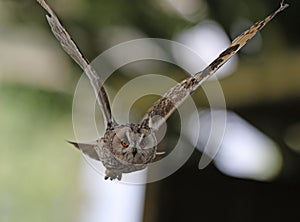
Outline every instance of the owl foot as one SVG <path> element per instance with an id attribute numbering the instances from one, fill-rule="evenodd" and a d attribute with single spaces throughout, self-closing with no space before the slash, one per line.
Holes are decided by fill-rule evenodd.
<path id="1" fill-rule="evenodd" d="M 122 176 L 122 173 L 118 171 L 112 170 L 106 170 L 105 174 L 106 174 L 104 178 L 105 180 L 109 179 L 112 180 L 116 179 L 121 180 Z"/>

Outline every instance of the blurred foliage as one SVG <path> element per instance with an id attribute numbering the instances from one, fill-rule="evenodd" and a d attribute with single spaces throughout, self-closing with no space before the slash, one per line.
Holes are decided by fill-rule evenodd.
<path id="1" fill-rule="evenodd" d="M 56 221 L 60 220 L 69 221 L 73 220 L 72 216 L 72 209 L 75 209 L 73 202 L 77 197 L 77 186 L 73 184 L 77 177 L 76 168 L 78 168 L 78 157 L 65 142 L 65 138 L 70 137 L 71 133 L 70 111 L 71 107 L 71 97 L 64 95 L 12 84 L 1 84 L 0 87 L 0 139 L 1 143 L 0 158 L 0 221 Z"/>

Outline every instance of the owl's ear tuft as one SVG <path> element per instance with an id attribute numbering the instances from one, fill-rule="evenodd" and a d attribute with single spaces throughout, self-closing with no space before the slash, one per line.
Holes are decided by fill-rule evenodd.
<path id="1" fill-rule="evenodd" d="M 79 143 L 70 141 L 66 141 L 69 143 L 73 145 L 80 150 L 85 154 L 92 158 L 96 160 L 100 160 L 98 155 L 95 149 L 95 146 L 97 146 L 97 143 Z"/>

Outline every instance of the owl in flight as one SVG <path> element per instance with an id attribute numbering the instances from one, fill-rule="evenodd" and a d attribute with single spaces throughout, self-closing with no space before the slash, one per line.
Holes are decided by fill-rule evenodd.
<path id="1" fill-rule="evenodd" d="M 107 94 L 98 75 L 88 61 L 83 55 L 64 27 L 61 24 L 55 13 L 45 0 L 37 0 L 40 5 L 47 11 L 46 17 L 54 35 L 60 43 L 65 52 L 82 68 L 89 79 L 95 93 L 97 102 L 101 108 L 106 124 L 106 131 L 101 138 L 91 143 L 85 143 L 69 142 L 72 144 L 83 152 L 83 153 L 96 160 L 101 161 L 106 169 L 105 175 L 105 179 L 116 179 L 121 180 L 123 173 L 128 173 L 144 169 L 154 160 L 156 156 L 162 154 L 157 151 L 157 142 L 155 133 L 160 127 L 183 101 L 190 95 L 207 79 L 211 76 L 236 53 L 260 30 L 274 17 L 280 12 L 289 6 L 282 1 L 279 8 L 263 20 L 258 22 L 238 36 L 225 51 L 224 51 L 203 70 L 186 78 L 167 91 L 146 113 L 139 123 L 118 124 L 112 115 L 110 105 Z"/>

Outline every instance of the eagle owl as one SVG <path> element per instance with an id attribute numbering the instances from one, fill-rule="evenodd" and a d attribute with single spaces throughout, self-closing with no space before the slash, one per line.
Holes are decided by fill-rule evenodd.
<path id="1" fill-rule="evenodd" d="M 61 24 L 58 18 L 54 12 L 46 2 L 45 0 L 37 0 L 39 3 L 48 13 L 46 17 L 53 33 L 60 43 L 65 52 L 82 68 L 89 79 L 96 95 L 97 102 L 101 108 L 106 124 L 106 131 L 103 137 L 91 143 L 85 143 L 69 142 L 93 159 L 101 161 L 106 169 L 105 179 L 121 179 L 123 173 L 128 173 L 144 169 L 150 163 L 155 159 L 156 155 L 162 154 L 157 151 L 157 143 L 155 133 L 163 123 L 187 97 L 195 91 L 205 80 L 211 76 L 236 53 L 260 30 L 278 13 L 285 9 L 289 5 L 282 1 L 279 8 L 263 20 L 255 24 L 236 38 L 227 49 L 220 54 L 216 59 L 203 70 L 195 74 L 188 77 L 167 91 L 147 112 L 139 124 L 128 124 L 122 125 L 117 123 L 112 116 L 110 105 L 106 92 L 99 77 L 96 72 L 81 52 L 66 30 Z"/>

